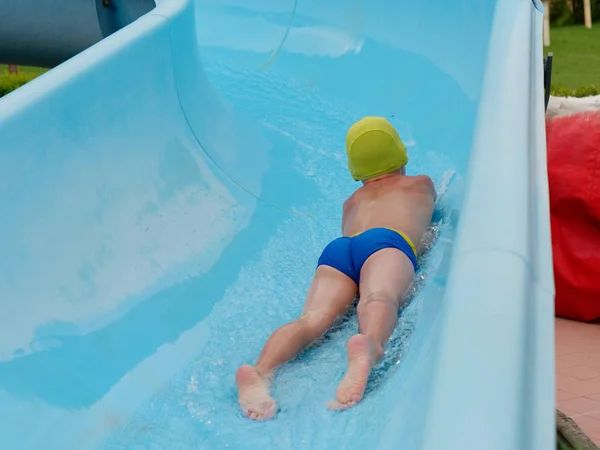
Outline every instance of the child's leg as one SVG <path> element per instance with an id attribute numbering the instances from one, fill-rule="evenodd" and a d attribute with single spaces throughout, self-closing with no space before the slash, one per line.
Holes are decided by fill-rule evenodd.
<path id="1" fill-rule="evenodd" d="M 307 295 L 305 306 L 302 315 L 296 320 L 281 327 L 274 332 L 267 341 L 254 367 L 247 365 L 240 367 L 236 374 L 236 380 L 238 387 L 240 405 L 249 417 L 257 420 L 271 418 L 275 411 L 275 403 L 268 393 L 268 384 L 274 370 L 278 366 L 294 358 L 301 351 L 325 333 L 332 325 L 337 317 L 343 314 L 348 306 L 352 303 L 357 294 L 357 285 L 348 277 L 332 267 L 321 265 L 317 270 Z"/>
<path id="2" fill-rule="evenodd" d="M 348 360 L 348 370 L 337 391 L 336 400 L 328 405 L 333 409 L 344 409 L 354 405 L 361 400 L 367 383 L 368 376 L 373 366 L 379 361 L 383 354 L 384 347 L 391 335 L 397 322 L 399 309 L 414 278 L 414 267 L 408 257 L 399 250 L 391 248 L 387 248 L 374 253 L 365 263 L 361 271 L 360 287 L 361 295 L 358 307 L 358 314 L 360 333 L 352 337 L 348 342 L 347 348 Z"/>

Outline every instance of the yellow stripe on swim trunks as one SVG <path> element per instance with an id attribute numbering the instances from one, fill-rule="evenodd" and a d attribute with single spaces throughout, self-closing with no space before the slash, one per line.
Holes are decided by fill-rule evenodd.
<path id="1" fill-rule="evenodd" d="M 416 247 L 413 243 L 411 239 L 404 233 L 400 231 L 393 228 L 386 228 L 388 229 L 395 232 L 404 238 L 405 240 L 409 245 L 413 251 L 415 257 L 418 257 Z M 364 232 L 360 232 L 350 236 L 351 237 L 355 237 L 363 233 Z"/>

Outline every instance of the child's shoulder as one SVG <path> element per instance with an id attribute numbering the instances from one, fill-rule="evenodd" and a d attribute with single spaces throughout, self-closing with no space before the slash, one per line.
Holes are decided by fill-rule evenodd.
<path id="1" fill-rule="evenodd" d="M 344 210 L 354 202 L 356 201 L 357 197 L 359 197 L 362 191 L 360 190 L 364 188 L 364 186 L 360 186 L 362 187 L 357 188 L 352 194 L 347 197 L 343 204 Z"/>
<path id="2" fill-rule="evenodd" d="M 424 189 L 430 192 L 435 197 L 436 190 L 435 189 L 435 185 L 431 177 L 426 175 L 422 174 L 420 175 L 410 176 L 412 183 L 420 188 L 418 189 Z"/>
<path id="3" fill-rule="evenodd" d="M 432 179 L 428 175 L 422 174 L 418 174 L 420 175 L 415 175 L 407 176 L 406 178 L 411 180 L 415 182 L 428 183 L 433 183 Z"/>

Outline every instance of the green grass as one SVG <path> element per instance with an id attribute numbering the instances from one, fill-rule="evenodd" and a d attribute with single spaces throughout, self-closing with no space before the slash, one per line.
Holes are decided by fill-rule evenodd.
<path id="1" fill-rule="evenodd" d="M 48 69 L 36 67 L 24 66 L 19 66 L 19 73 L 22 73 L 28 75 L 39 75 L 47 71 Z M 8 66 L 4 64 L 0 64 L 0 74 L 5 74 L 8 70 Z"/>
<path id="2" fill-rule="evenodd" d="M 0 74 L 0 98 L 32 80 L 36 76 L 34 75 L 21 73 L 15 74 Z"/>
<path id="3" fill-rule="evenodd" d="M 25 84 L 46 71 L 46 69 L 35 67 L 19 66 L 19 72 L 16 74 L 8 74 L 8 66 L 0 64 L 0 97 L 1 97 L 18 88 Z"/>
<path id="4" fill-rule="evenodd" d="M 575 91 L 579 90 L 581 94 L 589 94 L 600 93 L 600 23 L 596 22 L 591 30 L 581 26 L 573 26 L 551 27 L 551 47 L 544 47 L 544 53 L 553 52 L 553 64 L 552 77 L 553 91 Z"/>

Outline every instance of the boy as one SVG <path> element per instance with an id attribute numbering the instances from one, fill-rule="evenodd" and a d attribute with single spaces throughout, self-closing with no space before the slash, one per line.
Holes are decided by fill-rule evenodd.
<path id="1" fill-rule="evenodd" d="M 397 322 L 399 310 L 412 283 L 417 267 L 417 250 L 415 243 L 420 244 L 431 222 L 436 194 L 432 180 L 426 176 L 406 176 L 405 167 L 408 161 L 406 150 L 396 130 L 385 118 L 365 117 L 350 128 L 346 138 L 346 146 L 349 170 L 356 181 L 362 181 L 363 185 L 343 203 L 342 236 L 329 244 L 322 253 L 300 317 L 276 330 L 267 341 L 255 366 L 245 365 L 239 368 L 236 374 L 240 407 L 249 418 L 257 420 L 270 419 L 275 413 L 276 403 L 269 394 L 269 386 L 274 370 L 280 365 L 292 359 L 327 331 L 359 295 L 360 299 L 357 307 L 359 333 L 350 338 L 347 344 L 348 369 L 337 390 L 336 398 L 328 405 L 330 409 L 347 409 L 362 400 L 370 371 L 383 356 L 384 348 Z"/>

